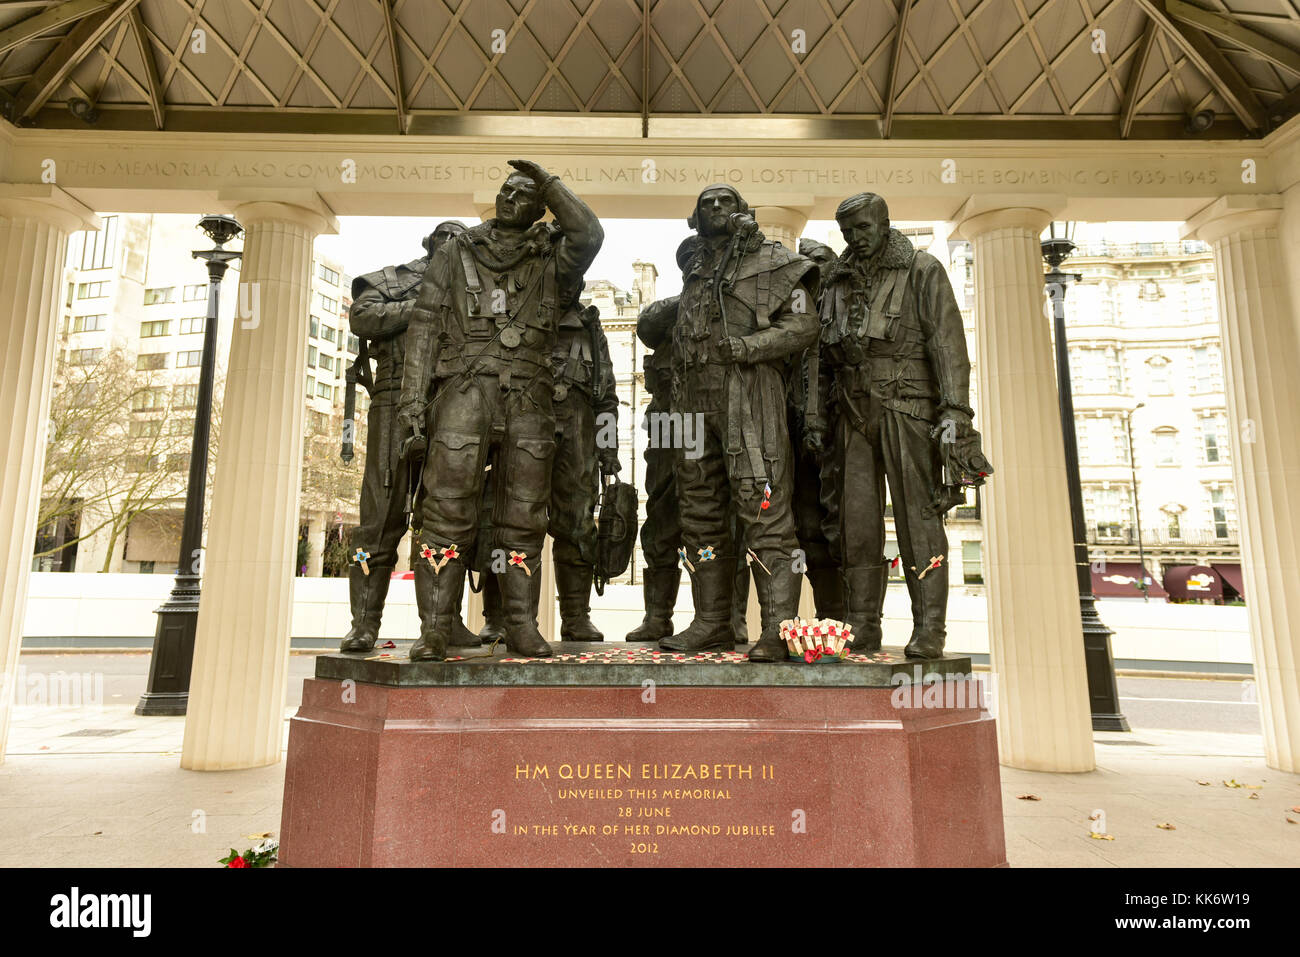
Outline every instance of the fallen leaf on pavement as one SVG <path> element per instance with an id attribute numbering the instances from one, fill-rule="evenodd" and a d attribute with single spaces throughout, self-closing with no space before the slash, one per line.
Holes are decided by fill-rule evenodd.
<path id="1" fill-rule="evenodd" d="M 1205 781 L 1197 781 L 1198 785 L 1205 786 L 1209 786 L 1213 783 L 1210 781 Z"/>
<path id="2" fill-rule="evenodd" d="M 1244 784 L 1242 787 L 1253 790 L 1257 790 L 1262 789 L 1263 785 L 1257 785 Z"/>
<path id="3" fill-rule="evenodd" d="M 1240 788 L 1243 786 L 1241 784 L 1235 781 L 1235 778 L 1230 780 L 1226 780 L 1222 782 L 1225 787 L 1232 788 Z"/>
<path id="4" fill-rule="evenodd" d="M 1255 800 L 1259 800 L 1259 795 L 1256 793 L 1251 793 L 1253 794 L 1249 795 L 1249 799 Z"/>
<path id="5" fill-rule="evenodd" d="M 1166 823 L 1160 823 L 1156 825 L 1159 829 L 1170 830 L 1174 830 L 1177 828 L 1173 824 L 1165 822 Z"/>
<path id="6" fill-rule="evenodd" d="M 1288 816 L 1289 817 L 1286 817 L 1287 822 L 1293 824 L 1300 823 L 1300 822 L 1298 822 L 1294 819 Z"/>
<path id="7" fill-rule="evenodd" d="M 270 838 L 273 832 L 264 832 L 260 833 L 243 835 L 246 838 L 252 840 L 258 840 Z"/>
<path id="8" fill-rule="evenodd" d="M 1101 840 L 1114 841 L 1114 836 L 1107 834 L 1099 834 L 1094 832 L 1089 835 L 1092 839 Z"/>
<path id="9" fill-rule="evenodd" d="M 1019 800 L 1034 801 L 1039 801 L 1042 799 L 1040 797 L 1034 794 L 1030 794 L 1022 794 L 1017 796 Z"/>

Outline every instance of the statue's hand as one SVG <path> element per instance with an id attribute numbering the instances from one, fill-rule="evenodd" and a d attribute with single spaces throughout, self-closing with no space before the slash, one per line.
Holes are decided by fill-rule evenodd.
<path id="1" fill-rule="evenodd" d="M 549 180 L 553 178 L 545 169 L 538 164 L 530 160 L 518 159 L 508 160 L 508 165 L 532 179 L 539 189 L 546 185 Z"/>
<path id="2" fill-rule="evenodd" d="M 941 444 L 951 444 L 967 437 L 974 431 L 971 417 L 964 411 L 946 408 L 941 411 L 938 422 L 930 431 L 931 437 L 939 440 Z"/>
<path id="3" fill-rule="evenodd" d="M 600 448 L 597 453 L 600 470 L 603 475 L 614 475 L 621 471 L 621 464 L 618 457 L 618 450 L 615 448 Z"/>
<path id="4" fill-rule="evenodd" d="M 419 408 L 403 408 L 398 414 L 399 434 L 403 436 L 399 446 L 399 457 L 401 461 L 408 461 L 414 458 L 422 458 L 427 450 L 427 440 L 423 433 Z"/>
<path id="5" fill-rule="evenodd" d="M 727 337 L 718 342 L 718 354 L 721 361 L 733 363 L 744 363 L 748 357 L 748 347 L 739 337 Z"/>

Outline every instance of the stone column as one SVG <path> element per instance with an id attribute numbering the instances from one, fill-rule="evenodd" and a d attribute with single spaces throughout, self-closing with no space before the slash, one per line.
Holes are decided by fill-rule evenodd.
<path id="1" fill-rule="evenodd" d="M 1049 321 L 1044 312 L 1044 270 L 1038 238 L 1063 201 L 1055 197 L 973 197 L 954 217 L 960 236 L 974 243 L 978 393 L 977 423 L 995 471 L 983 492 L 984 532 L 991 667 L 996 687 L 998 737 L 1002 763 L 1022 769 L 1045 771 L 1088 771 L 1095 766 L 1062 437 Z"/>
<path id="2" fill-rule="evenodd" d="M 196 770 L 229 770 L 277 763 L 284 731 L 284 708 L 301 478 L 301 460 L 305 405 L 302 400 L 311 287 L 310 269 L 315 235 L 338 230 L 330 209 L 312 192 L 277 202 L 242 193 L 222 196 L 245 228 L 243 264 L 236 280 L 247 288 L 244 301 L 252 306 L 252 315 L 235 318 L 224 395 L 222 440 L 217 457 L 192 677 L 180 766 Z"/>
<path id="3" fill-rule="evenodd" d="M 0 549 L 0 729 L 0 763 L 3 759 L 22 634 L 45 455 L 57 328 L 63 300 L 63 269 L 68 236 L 74 230 L 99 228 L 99 221 L 93 212 L 54 185 L 0 184 L 0 411 Z"/>
<path id="4" fill-rule="evenodd" d="M 308 532 L 309 554 L 306 575 L 310 577 L 321 577 L 323 573 L 323 554 L 327 513 L 318 510 L 311 513 L 308 520 Z"/>
<path id="5" fill-rule="evenodd" d="M 751 212 L 760 229 L 768 239 L 778 241 L 793 251 L 797 251 L 798 241 L 807 222 L 807 211 L 799 208 L 783 206 L 761 205 L 751 207 Z"/>
<path id="6" fill-rule="evenodd" d="M 1219 199 L 1187 222 L 1184 234 L 1210 242 L 1214 248 L 1231 439 L 1253 657 L 1260 700 L 1266 764 L 1281 771 L 1300 772 L 1300 590 L 1296 590 L 1300 564 L 1300 412 L 1295 398 L 1300 377 L 1300 314 L 1287 278 L 1300 269 L 1300 250 L 1281 241 L 1282 235 L 1300 236 L 1300 187 L 1292 186 L 1289 196 L 1235 196 Z"/>

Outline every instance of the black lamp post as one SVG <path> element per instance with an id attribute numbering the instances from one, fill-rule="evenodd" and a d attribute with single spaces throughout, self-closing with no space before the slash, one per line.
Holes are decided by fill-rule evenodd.
<path id="1" fill-rule="evenodd" d="M 1062 272 L 1060 266 L 1074 250 L 1072 222 L 1052 222 L 1048 237 L 1040 242 L 1043 258 L 1051 268 L 1044 277 L 1052 304 L 1060 412 L 1067 472 L 1077 580 L 1079 592 L 1092 725 L 1094 730 L 1129 731 L 1128 722 L 1119 710 L 1117 682 L 1110 642 L 1111 630 L 1099 619 L 1091 584 L 1091 573 L 1086 537 L 1086 523 L 1083 505 L 1065 319 L 1065 296 L 1068 282 L 1081 279 L 1081 275 Z"/>
<path id="2" fill-rule="evenodd" d="M 180 553 L 174 586 L 166 603 L 156 610 L 158 617 L 147 687 L 134 712 L 141 715 L 182 715 L 186 713 L 200 597 L 202 532 L 215 360 L 220 284 L 230 262 L 239 258 L 242 253 L 221 248 L 244 231 L 232 216 L 211 214 L 204 217 L 198 226 L 215 244 L 215 249 L 194 251 L 192 256 L 206 261 L 209 279 L 207 311 L 196 403 L 195 425 L 192 440 Z"/>
<path id="3" fill-rule="evenodd" d="M 1146 404 L 1140 401 L 1126 416 L 1126 428 L 1128 451 L 1128 455 L 1130 459 L 1131 477 L 1134 507 L 1134 514 L 1140 569 L 1139 586 L 1143 592 L 1144 602 L 1149 602 L 1149 589 L 1146 576 L 1145 560 L 1140 513 L 1140 504 L 1132 437 L 1132 415 Z"/>

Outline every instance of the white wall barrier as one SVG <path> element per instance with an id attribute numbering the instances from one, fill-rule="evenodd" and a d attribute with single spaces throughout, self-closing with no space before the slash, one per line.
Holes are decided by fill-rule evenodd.
<path id="1" fill-rule="evenodd" d="M 48 573 L 31 574 L 24 635 L 29 645 L 114 646 L 110 639 L 130 639 L 117 644 L 139 644 L 153 636 L 156 622 L 154 611 L 166 598 L 173 584 L 171 575 Z M 1175 605 L 1162 601 L 1143 602 L 1139 599 L 1107 599 L 1097 602 L 1101 619 L 1113 630 L 1112 649 L 1116 660 L 1205 662 L 1240 665 L 1251 664 L 1247 610 L 1240 606 Z M 323 648 L 336 642 L 349 628 L 348 587 L 345 578 L 295 578 L 291 633 L 297 644 Z M 960 653 L 989 654 L 985 596 L 962 587 L 952 590 L 948 614 L 949 650 Z M 593 619 L 610 639 L 619 639 L 639 623 L 643 614 L 641 586 L 609 585 L 603 597 L 593 595 Z M 414 638 L 419 631 L 411 579 L 392 581 L 380 639 Z M 887 645 L 903 645 L 910 634 L 910 607 L 905 588 L 893 583 L 887 592 L 885 629 Z M 691 620 L 690 591 L 684 579 L 674 621 L 680 629 Z"/>

